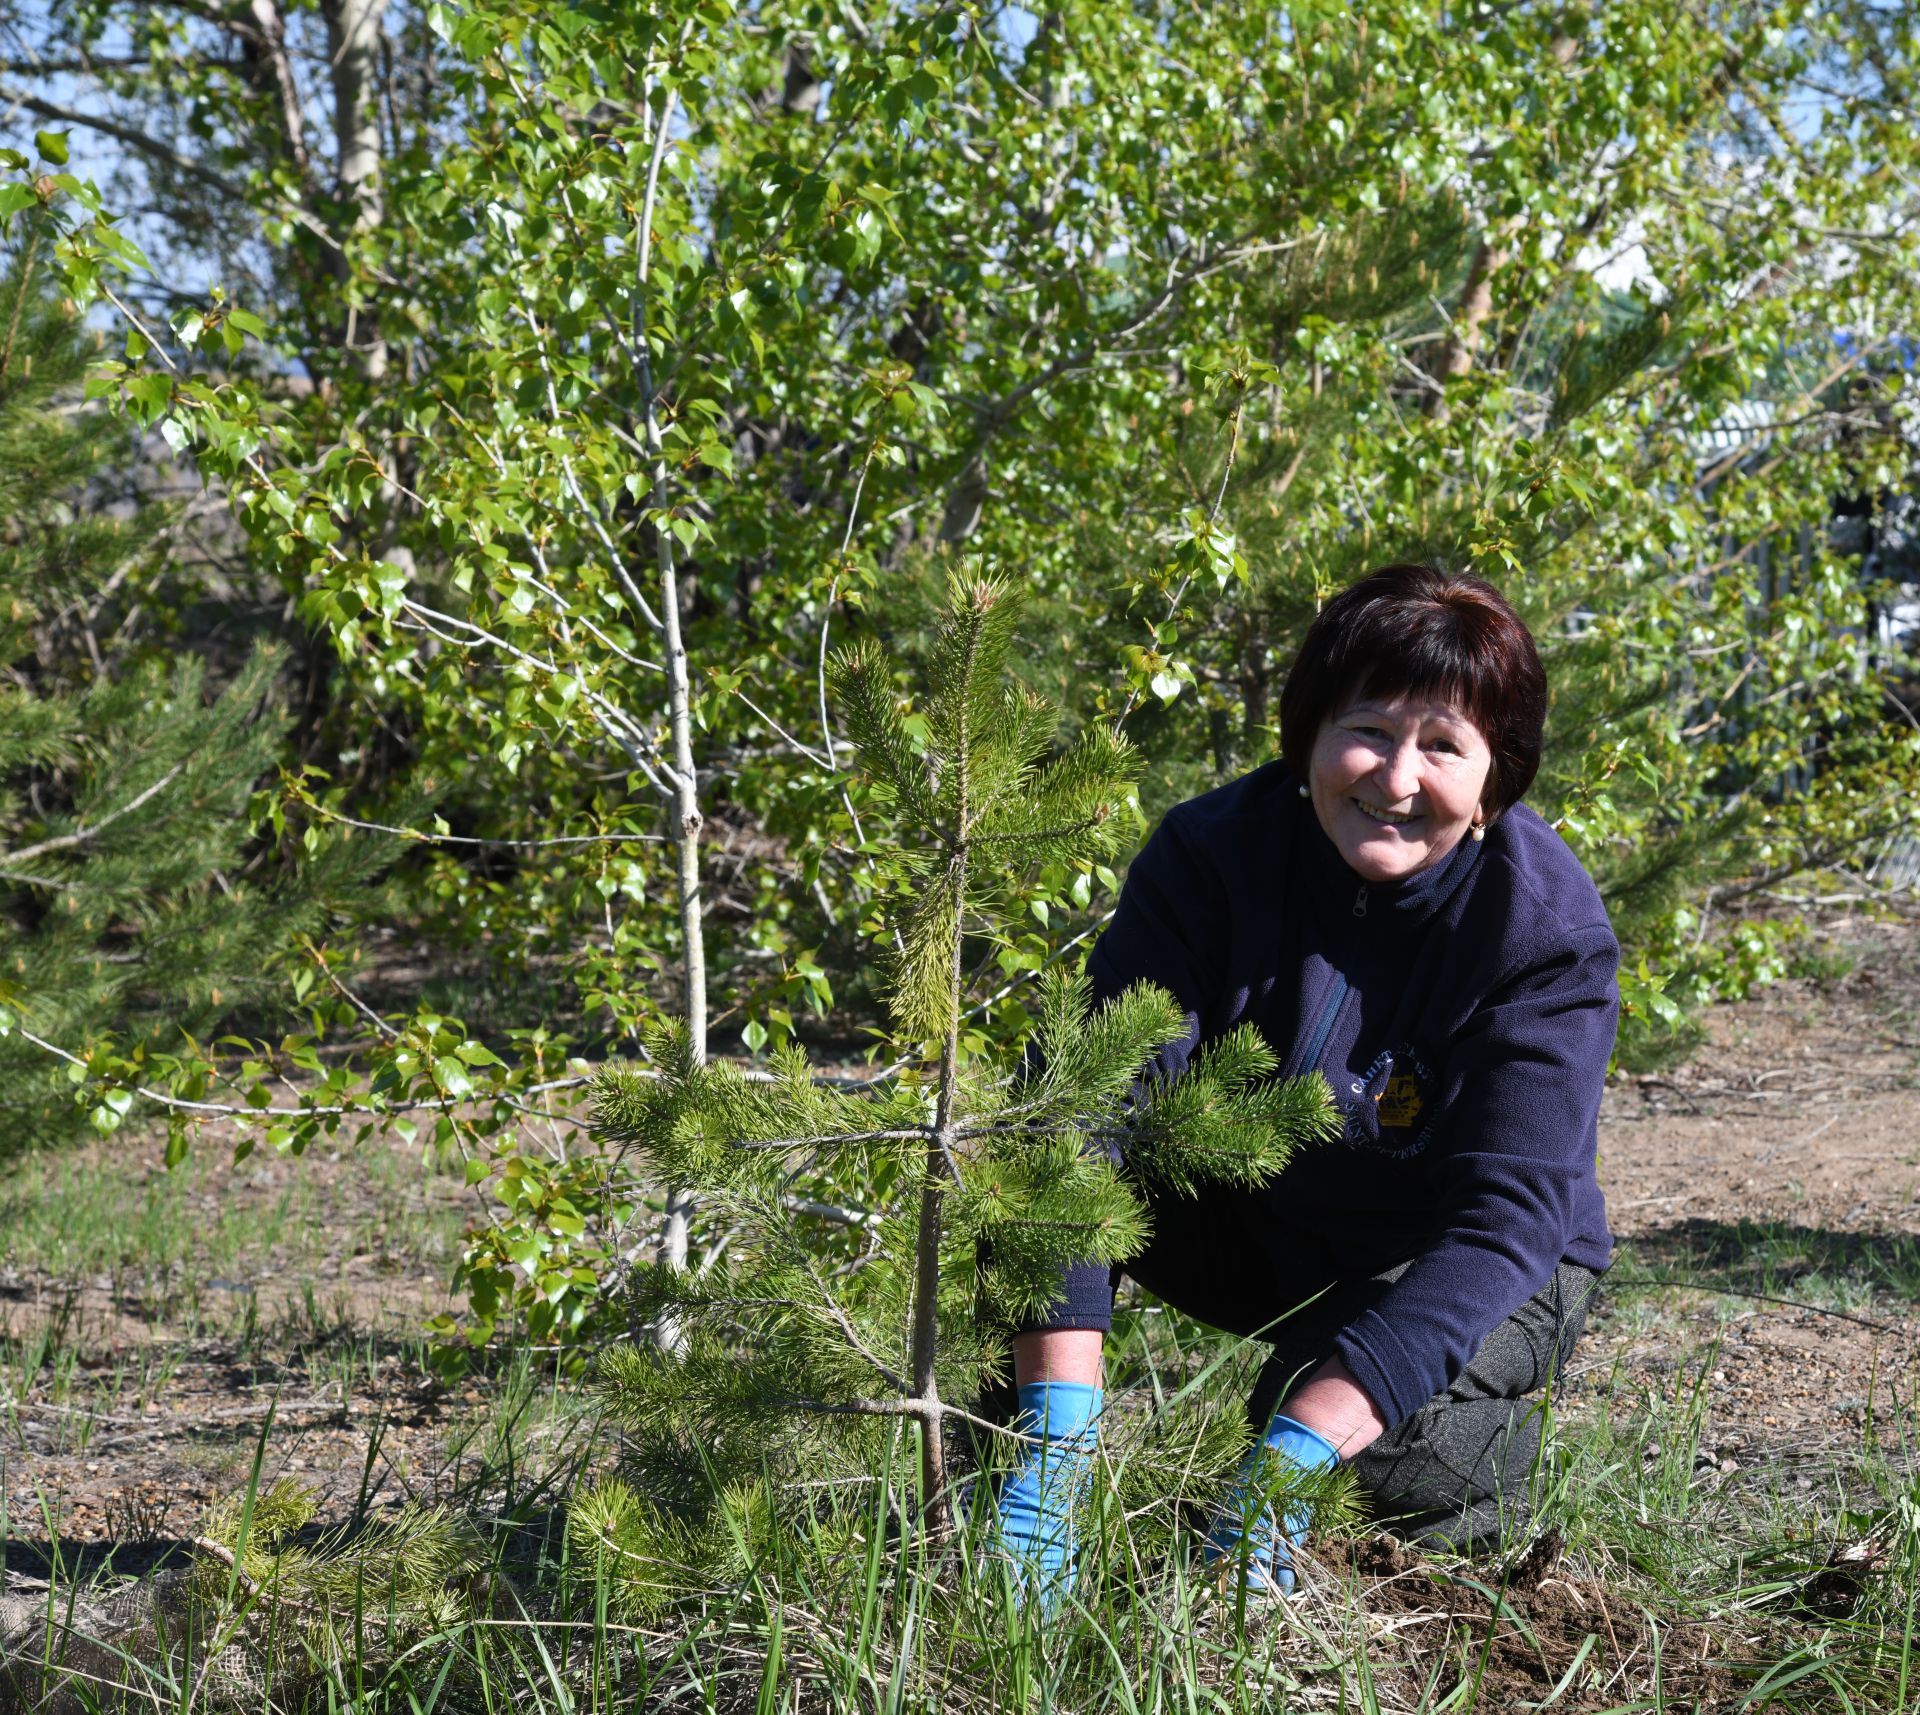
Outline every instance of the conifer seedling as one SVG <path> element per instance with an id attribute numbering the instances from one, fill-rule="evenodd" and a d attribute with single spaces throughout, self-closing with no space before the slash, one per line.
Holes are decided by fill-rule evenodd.
<path id="1" fill-rule="evenodd" d="M 773 1053 L 771 1080 L 693 1056 L 684 1026 L 661 1022 L 647 1041 L 653 1065 L 605 1073 L 595 1095 L 604 1135 L 637 1153 L 659 1184 L 695 1187 L 706 1220 L 730 1241 L 705 1270 L 647 1269 L 634 1287 L 637 1319 L 674 1318 L 685 1339 L 676 1358 L 634 1342 L 611 1354 L 601 1371 L 611 1414 L 627 1435 L 624 1475 L 592 1495 L 575 1517 L 585 1546 L 615 1559 L 636 1604 L 667 1595 L 672 1565 L 747 1557 L 804 1493 L 816 1531 L 822 1494 L 877 1468 L 887 1431 L 907 1419 L 918 1433 L 921 1529 L 940 1534 L 953 1520 L 947 1434 L 983 1381 L 1004 1367 L 1006 1322 L 1046 1305 L 1067 1261 L 1116 1262 L 1147 1237 L 1144 1183 L 1256 1185 L 1278 1172 L 1297 1143 L 1330 1131 L 1331 1096 L 1320 1078 L 1276 1081 L 1276 1055 L 1250 1026 L 1209 1044 L 1176 1082 L 1152 1074 L 1156 1053 L 1186 1027 L 1173 995 L 1142 984 L 1094 1008 L 1086 979 L 1056 969 L 1039 978 L 1034 1038 L 963 1050 L 969 942 L 1003 933 L 1041 865 L 1111 856 L 1138 764 L 1132 746 L 1103 724 L 1060 746 L 1054 706 L 1009 684 L 1006 665 L 1021 607 L 1014 591 L 993 576 L 955 576 L 918 707 L 905 703 L 886 652 L 868 641 L 837 656 L 830 680 L 865 774 L 896 811 L 901 843 L 879 858 L 890 885 L 881 941 L 894 1049 L 905 1070 L 865 1085 L 822 1076 L 796 1047 Z M 819 1222 L 789 1191 L 797 1171 L 836 1166 L 872 1200 L 856 1228 Z"/>

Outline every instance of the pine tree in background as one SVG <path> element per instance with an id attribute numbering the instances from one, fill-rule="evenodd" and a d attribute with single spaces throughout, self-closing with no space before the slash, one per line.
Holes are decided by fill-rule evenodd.
<path id="1" fill-rule="evenodd" d="M 1250 1027 L 1209 1047 L 1178 1082 L 1141 1081 L 1141 1070 L 1184 1025 L 1172 996 L 1144 985 L 1093 1009 L 1085 982 L 1056 970 L 1041 978 L 1035 1042 L 968 1042 L 968 949 L 1003 936 L 1041 866 L 1094 862 L 1111 851 L 1135 767 L 1130 746 L 1101 724 L 1055 757 L 1056 708 L 1006 684 L 1019 603 L 1001 582 L 961 578 L 953 582 L 922 708 L 905 707 L 883 652 L 867 643 L 838 657 L 833 682 L 867 777 L 892 806 L 903 844 L 878 858 L 886 900 L 876 920 L 902 1072 L 860 1087 L 816 1076 L 796 1048 L 775 1054 L 770 1079 L 695 1060 L 679 1025 L 653 1030 L 651 1072 L 617 1069 L 600 1079 L 596 1107 L 605 1134 L 634 1151 L 659 1183 L 690 1186 L 726 1250 L 699 1271 L 650 1270 L 636 1284 L 635 1314 L 655 1324 L 670 1317 L 683 1336 L 677 1359 L 628 1345 L 604 1362 L 609 1410 L 626 1433 L 625 1473 L 580 1508 L 576 1529 L 638 1607 L 667 1593 L 670 1567 L 747 1551 L 777 1520 L 796 1482 L 891 1469 L 886 1445 L 903 1420 L 917 1427 L 923 1526 L 937 1535 L 951 1520 L 945 1431 L 955 1409 L 1006 1362 L 996 1325 L 1048 1302 L 1066 1260 L 1118 1261 L 1139 1246 L 1146 1227 L 1135 1180 L 1257 1184 L 1278 1171 L 1297 1142 L 1327 1132 L 1331 1098 L 1320 1079 L 1274 1082 L 1275 1057 Z M 828 1220 L 793 1188 L 815 1169 L 866 1188 L 873 1205 Z"/>
<path id="2" fill-rule="evenodd" d="M 41 236 L 30 226 L 0 278 L 0 824 L 0 1103 L 6 1147 L 21 1147 L 62 1135 L 79 1122 L 64 1064 L 26 1038 L 84 1057 L 109 1036 L 122 1055 L 181 1046 L 181 1032 L 204 1034 L 272 988 L 277 954 L 295 930 L 316 925 L 320 905 L 380 855 L 372 845 L 341 855 L 290 887 L 249 885 L 239 879 L 250 849 L 248 795 L 274 765 L 285 722 L 273 703 L 273 652 L 257 647 L 217 693 L 208 685 L 208 664 L 138 616 L 178 600 L 153 508 L 107 509 L 116 443 L 80 397 L 96 344 L 54 292 Z M 108 1100 L 93 1106 L 94 1125 L 111 1131 L 126 1108 Z"/>

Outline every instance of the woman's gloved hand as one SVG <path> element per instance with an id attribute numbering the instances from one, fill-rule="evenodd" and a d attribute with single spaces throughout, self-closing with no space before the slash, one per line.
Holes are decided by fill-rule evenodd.
<path id="1" fill-rule="evenodd" d="M 1276 1519 L 1273 1498 L 1276 1490 L 1287 1488 L 1291 1477 L 1327 1469 L 1339 1463 L 1337 1450 L 1323 1435 L 1285 1414 L 1275 1414 L 1259 1443 L 1244 1457 L 1232 1485 L 1210 1524 L 1202 1548 L 1204 1564 L 1226 1572 L 1238 1566 L 1251 1592 L 1288 1594 L 1296 1587 L 1292 1551 L 1303 1541 L 1309 1520 L 1306 1506 L 1294 1502 Z"/>
<path id="2" fill-rule="evenodd" d="M 1039 1439 L 1023 1445 L 1020 1462 L 1007 1477 L 997 1497 L 996 1547 L 1010 1559 L 1028 1596 L 1036 1594 L 1048 1605 L 1071 1593 L 1074 1576 L 1074 1511 L 1085 1493 L 1097 1444 L 1097 1421 L 1103 1398 L 1101 1389 L 1089 1385 L 1054 1381 L 1030 1383 L 1018 1389 L 1019 1409 L 1014 1428 Z"/>

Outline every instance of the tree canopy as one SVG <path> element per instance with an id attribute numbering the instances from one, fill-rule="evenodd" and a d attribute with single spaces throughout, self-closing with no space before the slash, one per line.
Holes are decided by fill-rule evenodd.
<path id="1" fill-rule="evenodd" d="M 1630 1049 L 1651 1052 L 1675 1014 L 1741 974 L 1709 933 L 1720 902 L 1868 859 L 1911 814 L 1920 755 L 1858 552 L 1830 530 L 1835 496 L 1890 496 L 1909 482 L 1904 393 L 1916 291 L 1912 19 L 1866 3 L 1629 6 L 1308 7 L 750 3 L 193 6 L 103 1 L 14 24 L 1 91 L 47 128 L 0 195 L 10 221 L 56 220 L 69 289 L 115 331 L 90 388 L 193 462 L 231 510 L 253 586 L 276 594 L 297 718 L 256 807 L 262 864 L 290 874 L 383 836 L 399 843 L 391 923 L 480 975 L 478 1002 L 394 980 L 368 1005 L 382 942 L 339 914 L 286 962 L 287 1007 L 239 1069 L 197 1049 L 131 1062 L 123 1023 L 34 1032 L 87 1064 L 87 1098 L 203 1100 L 223 1077 L 280 1148 L 347 1125 L 425 1120 L 503 1211 L 469 1255 L 480 1333 L 516 1297 L 545 1329 L 583 1328 L 631 1234 L 634 1201 L 563 1143 L 585 1060 L 636 1050 L 663 1009 L 747 1055 L 808 1035 L 852 1043 L 881 1016 L 872 938 L 905 882 L 883 861 L 917 811 L 881 773 L 858 773 L 827 663 L 843 642 L 887 646 L 871 719 L 923 674 L 953 567 L 990 568 L 1026 597 L 1012 669 L 1059 710 L 1046 744 L 1119 726 L 1142 758 L 1135 828 L 1169 802 L 1273 753 L 1273 703 L 1301 628 L 1330 590 L 1383 559 L 1432 557 L 1492 575 L 1536 628 L 1556 693 L 1536 801 L 1595 874 L 1629 948 Z M 965 936 L 966 1054 L 1031 1027 L 1037 975 L 1082 950 L 1112 904 L 1120 855 L 1073 852 L 1025 877 L 1014 915 Z M 154 268 L 142 271 L 111 206 L 147 208 Z M 66 168 L 84 139 L 114 152 L 104 194 Z M 308 1067 L 293 1096 L 267 1082 L 274 1065 Z M 9 1007 L 50 1025 L 29 980 Z M 893 743 L 929 742 L 908 711 Z"/>

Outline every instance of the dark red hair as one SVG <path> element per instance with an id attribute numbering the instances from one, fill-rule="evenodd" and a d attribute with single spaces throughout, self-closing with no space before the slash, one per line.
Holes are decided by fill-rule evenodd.
<path id="1" fill-rule="evenodd" d="M 1491 817 L 1523 797 L 1538 771 L 1547 705 L 1547 680 L 1532 635 L 1498 590 L 1479 576 L 1420 564 L 1394 564 L 1372 572 L 1330 600 L 1310 626 L 1283 688 L 1280 705 L 1282 754 L 1294 777 L 1306 781 L 1311 754 L 1322 723 L 1355 698 L 1436 698 L 1471 720 L 1493 753 L 1484 802 Z"/>

